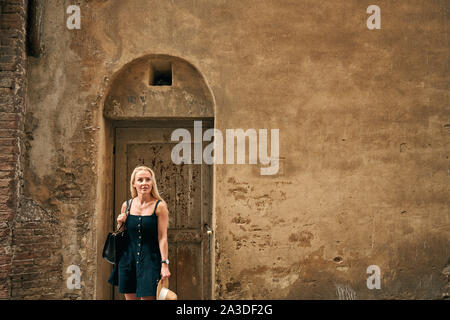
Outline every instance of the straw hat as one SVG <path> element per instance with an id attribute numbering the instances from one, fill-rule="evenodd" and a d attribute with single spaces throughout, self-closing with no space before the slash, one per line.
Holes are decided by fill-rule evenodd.
<path id="1" fill-rule="evenodd" d="M 160 280 L 157 287 L 156 299 L 159 300 L 177 300 L 177 296 L 174 292 L 169 289 L 168 290 L 169 284 L 169 280 L 170 279 L 166 278 Z"/>

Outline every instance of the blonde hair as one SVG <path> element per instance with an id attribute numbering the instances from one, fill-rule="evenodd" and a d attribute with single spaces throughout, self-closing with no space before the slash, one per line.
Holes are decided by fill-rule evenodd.
<path id="1" fill-rule="evenodd" d="M 137 193 L 136 189 L 133 185 L 137 172 L 141 171 L 146 170 L 150 173 L 152 182 L 152 186 L 151 193 L 153 197 L 159 200 L 163 200 L 159 194 L 155 178 L 155 174 L 154 174 L 153 170 L 145 166 L 137 166 L 133 171 L 131 175 L 130 184 L 130 189 L 132 197 L 133 198 L 137 197 Z"/>

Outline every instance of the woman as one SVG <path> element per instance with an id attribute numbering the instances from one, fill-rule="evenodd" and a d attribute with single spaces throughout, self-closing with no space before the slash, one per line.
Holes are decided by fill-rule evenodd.
<path id="1" fill-rule="evenodd" d="M 159 195 L 153 170 L 145 166 L 140 166 L 135 168 L 131 176 L 130 187 L 132 197 L 128 212 L 126 212 L 127 202 L 122 203 L 121 213 L 117 218 L 118 228 L 124 223 L 128 234 L 128 243 L 107 282 L 119 286 L 119 292 L 124 293 L 126 300 L 155 300 L 158 279 L 170 277 L 169 267 L 167 234 L 168 222 L 168 211 L 166 202 Z"/>

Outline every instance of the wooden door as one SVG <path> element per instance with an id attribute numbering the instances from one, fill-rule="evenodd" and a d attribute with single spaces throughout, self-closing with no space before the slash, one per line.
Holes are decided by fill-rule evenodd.
<path id="1" fill-rule="evenodd" d="M 123 201 L 131 198 L 130 185 L 130 180 L 132 172 L 137 165 L 144 165 L 150 167 L 154 172 L 159 193 L 168 205 L 169 215 L 168 244 L 171 276 L 169 280 L 171 290 L 175 291 L 180 299 L 211 299 L 211 252 L 209 236 L 206 231 L 205 224 L 211 225 L 212 191 L 212 166 L 204 164 L 187 164 L 175 165 L 171 159 L 171 150 L 177 143 L 170 140 L 171 134 L 177 127 L 172 123 L 173 127 L 151 128 L 116 128 L 115 161 L 115 220 L 120 211 Z M 123 295 L 119 294 L 116 287 L 114 297 L 122 299 Z M 193 128 L 185 128 L 191 132 L 192 142 L 194 137 Z"/>

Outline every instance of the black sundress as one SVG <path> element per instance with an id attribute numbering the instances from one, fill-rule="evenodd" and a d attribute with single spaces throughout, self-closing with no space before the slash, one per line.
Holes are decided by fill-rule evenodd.
<path id="1" fill-rule="evenodd" d="M 111 285 L 118 285 L 119 293 L 136 293 L 136 297 L 156 296 L 157 284 L 160 278 L 161 264 L 161 255 L 158 240 L 158 225 L 156 213 L 156 208 L 161 200 L 157 200 L 153 214 L 148 216 L 138 216 L 130 213 L 132 198 L 126 202 L 130 201 L 128 212 L 128 216 L 125 222 L 126 230 L 128 233 L 128 243 L 123 251 L 118 263 L 114 265 L 113 270 L 108 280 Z"/>

